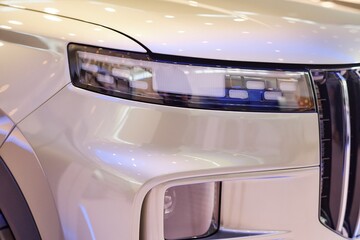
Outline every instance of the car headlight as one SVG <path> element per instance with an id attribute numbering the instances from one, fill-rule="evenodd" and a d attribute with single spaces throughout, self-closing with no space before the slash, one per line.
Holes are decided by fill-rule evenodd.
<path id="1" fill-rule="evenodd" d="M 146 54 L 119 51 L 73 44 L 68 45 L 71 77 L 74 85 L 81 88 L 121 98 L 151 103 L 194 108 L 223 110 L 256 111 L 280 111 L 284 112 L 305 111 L 314 111 L 314 100 L 311 88 L 309 73 L 302 71 L 280 71 L 254 70 L 231 67 L 213 66 L 206 66 L 178 63 L 160 62 Z"/>

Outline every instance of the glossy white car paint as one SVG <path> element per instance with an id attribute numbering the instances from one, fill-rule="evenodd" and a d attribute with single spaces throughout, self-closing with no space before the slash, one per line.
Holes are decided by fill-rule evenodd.
<path id="1" fill-rule="evenodd" d="M 223 211 L 223 226 L 240 231 L 246 230 L 276 232 L 276 235 L 253 236 L 246 239 L 271 240 L 342 239 L 318 222 L 319 175 L 319 135 L 317 114 L 229 112 L 178 108 L 135 102 L 102 95 L 75 88 L 70 82 L 66 45 L 71 42 L 137 52 L 146 52 L 143 47 L 129 38 L 108 28 L 113 28 L 138 40 L 153 52 L 174 55 L 241 61 L 333 64 L 360 63 L 360 52 L 356 47 L 360 37 L 358 11 L 349 8 L 331 9 L 311 2 L 301 1 L 271 1 L 270 8 L 244 2 L 243 9 L 234 9 L 232 1 L 211 2 L 207 4 L 196 4 L 192 1 L 163 1 L 161 9 L 147 2 L 128 1 L 124 3 L 92 1 L 12 1 L 0 1 L 4 3 L 20 5 L 13 8 L 0 6 L 0 93 L 1 125 L 1 140 L 6 140 L 0 151 L 2 157 L 11 170 L 27 200 L 43 239 L 144 239 L 162 240 L 162 220 L 163 194 L 167 186 L 191 183 L 224 180 L 225 201 L 221 205 L 235 211 Z M 257 199 L 267 200 L 261 220 L 257 218 Z M 307 195 L 299 199 L 296 190 L 306 191 Z M 309 221 L 301 218 L 304 214 L 309 217 Z M 38 11 L 48 11 L 56 14 L 46 14 Z M 16 129 L 6 138 L 16 123 Z M 279 213 L 275 221 L 270 217 Z M 241 206 L 235 205 L 237 201 L 243 202 Z M 156 208 L 147 207 L 153 202 Z M 228 190 L 235 187 L 239 192 Z M 32 12 L 22 7 L 37 10 Z"/>
<path id="2" fill-rule="evenodd" d="M 20 131 L 18 129 L 14 129 L 2 146 L 0 152 L 1 157 L 4 159 L 8 167 L 18 183 L 26 199 L 41 234 L 42 239 L 52 239 L 57 240 L 64 239 L 55 203 L 47 179 L 47 173 L 44 171 L 31 147 Z"/>
<path id="3" fill-rule="evenodd" d="M 15 125 L 12 121 L 5 113 L 0 110 L 0 146 L 1 146 L 8 136 L 14 127 Z"/>
<path id="4" fill-rule="evenodd" d="M 131 51 L 144 52 L 145 50 L 136 43 L 120 34 L 102 27 L 46 14 L 5 7 L 0 7 L 0 52 L 1 56 L 7 56 L 0 58 L 0 71 L 1 77 L 0 96 L 1 108 L 16 124 L 66 85 L 70 80 L 67 56 L 67 45 L 70 41 L 74 41 L 91 45 L 96 45 L 100 44 L 105 47 L 110 47 L 120 49 L 127 49 Z M 94 34 L 100 35 L 98 39 L 93 37 Z"/>
<path id="5" fill-rule="evenodd" d="M 223 181 L 222 189 L 222 198 L 221 207 L 225 210 L 221 212 L 222 225 L 224 228 L 241 232 L 245 235 L 254 235 L 251 237 L 214 238 L 217 239 L 234 239 L 238 240 L 245 239 L 271 240 L 282 239 L 286 240 L 295 239 L 324 239 L 333 240 L 340 239 L 339 236 L 323 227 L 318 220 L 318 206 L 317 202 L 319 185 L 314 184 L 319 179 L 318 168 L 309 168 L 298 171 L 294 170 L 288 171 L 276 171 L 265 173 L 231 174 L 193 178 L 192 180 L 186 179 L 160 184 L 151 190 L 147 197 L 147 204 L 144 216 L 146 220 L 142 230 L 142 239 L 147 240 L 163 239 L 163 225 L 150 224 L 155 221 L 159 222 L 163 222 L 163 202 L 161 199 L 166 189 L 173 186 L 194 183 L 219 181 Z M 308 228 L 304 231 L 304 226 Z"/>
<path id="6" fill-rule="evenodd" d="M 66 224 L 65 229 L 75 235 L 76 239 L 81 237 L 85 227 L 101 239 L 114 239 L 121 234 L 126 239 L 138 239 L 139 217 L 143 200 L 148 191 L 161 182 L 189 177 L 303 167 L 318 166 L 318 127 L 316 114 L 277 114 L 243 113 L 185 109 L 140 103 L 104 96 L 68 86 L 23 121 L 19 125 L 26 138 L 31 139 L 32 145 L 46 173 L 57 204 L 62 222 Z M 86 209 L 92 227 L 84 225 L 79 231 L 75 227 L 82 209 Z M 105 232 L 98 226 L 97 221 L 106 222 L 113 231 Z"/>
<path id="7" fill-rule="evenodd" d="M 360 10 L 326 2 L 306 0 L 298 1 L 264 1 L 260 0 L 234 1 L 209 1 L 203 2 L 180 0 L 135 1 L 4 1 L 0 1 L 39 11 L 46 11 L 106 26 L 119 31 L 136 39 L 142 43 L 153 52 L 159 53 L 194 57 L 252 62 L 275 62 L 317 64 L 335 64 L 360 63 L 360 50 L 353 46 L 359 45 L 360 33 L 359 29 L 360 21 L 359 15 Z M 103 35 L 92 35 L 94 39 Z M 87 11 L 78 11 L 85 8 Z"/>

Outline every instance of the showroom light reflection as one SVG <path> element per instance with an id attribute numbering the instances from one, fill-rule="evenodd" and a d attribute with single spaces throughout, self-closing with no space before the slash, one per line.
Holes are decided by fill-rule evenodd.
<path id="1" fill-rule="evenodd" d="M 117 11 L 115 9 L 110 7 L 107 7 L 103 9 L 105 10 L 105 11 L 113 13 Z"/>
<path id="2" fill-rule="evenodd" d="M 19 21 L 13 20 L 9 20 L 8 23 L 15 25 L 23 25 L 23 23 Z"/>
<path id="3" fill-rule="evenodd" d="M 46 7 L 45 9 L 44 7 L 44 12 L 51 14 L 56 14 L 60 12 L 58 9 L 50 7 Z"/>
<path id="4" fill-rule="evenodd" d="M 44 18 L 51 21 L 57 22 L 61 22 L 62 20 L 62 19 L 56 16 L 50 15 L 44 15 Z"/>
<path id="5" fill-rule="evenodd" d="M 5 25 L 0 25 L 0 28 L 10 30 L 8 29 L 12 29 L 12 27 Z"/>

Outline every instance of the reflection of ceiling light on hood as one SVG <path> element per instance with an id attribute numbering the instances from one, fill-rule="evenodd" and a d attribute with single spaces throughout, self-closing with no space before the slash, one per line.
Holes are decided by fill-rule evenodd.
<path id="1" fill-rule="evenodd" d="M 219 18 L 227 18 L 234 17 L 230 15 L 218 14 L 198 14 L 196 15 L 200 17 L 204 17 Z"/>
<path id="2" fill-rule="evenodd" d="M 240 15 L 259 15 L 257 13 L 251 12 L 237 11 L 235 11 L 235 14 Z"/>
<path id="3" fill-rule="evenodd" d="M 8 23 L 16 25 L 22 25 L 23 23 L 19 21 L 13 20 L 9 20 Z"/>
<path id="4" fill-rule="evenodd" d="M 335 7 L 335 3 L 327 1 L 323 2 L 321 4 L 322 7 L 329 8 L 334 8 Z"/>
<path id="5" fill-rule="evenodd" d="M 22 9 L 26 9 L 26 7 L 19 5 L 9 4 L 9 6 L 16 8 Z"/>
<path id="6" fill-rule="evenodd" d="M 292 23 L 298 23 L 313 24 L 317 24 L 313 21 L 307 20 L 297 18 L 287 17 L 281 17 L 285 20 Z"/>
<path id="7" fill-rule="evenodd" d="M 198 5 L 198 2 L 194 1 L 188 1 L 189 5 L 195 7 L 199 6 Z"/>
<path id="8" fill-rule="evenodd" d="M 106 6 L 105 11 L 111 12 L 115 12 L 117 11 L 113 8 L 107 7 Z"/>
<path id="9" fill-rule="evenodd" d="M 244 18 L 234 18 L 233 20 L 237 22 L 242 22 L 247 20 Z"/>
<path id="10" fill-rule="evenodd" d="M 0 28 L 5 29 L 13 29 L 9 26 L 5 25 L 0 25 Z"/>
<path id="11" fill-rule="evenodd" d="M 58 22 L 62 21 L 59 17 L 51 15 L 44 15 L 44 18 L 48 20 Z"/>
<path id="12" fill-rule="evenodd" d="M 48 8 L 44 8 L 44 11 L 47 13 L 51 14 L 55 14 L 59 13 L 59 10 L 54 8 L 46 7 Z"/>

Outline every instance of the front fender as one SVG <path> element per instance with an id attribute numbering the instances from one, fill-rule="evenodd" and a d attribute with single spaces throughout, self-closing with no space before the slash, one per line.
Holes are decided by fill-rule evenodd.
<path id="1" fill-rule="evenodd" d="M 4 172 L 13 177 L 13 187 L 10 192 L 18 191 L 17 195 L 6 196 L 7 200 L 11 199 L 8 204 L 0 205 L 2 211 L 7 218 L 15 219 L 19 218 L 23 220 L 26 218 L 21 208 L 27 205 L 31 210 L 32 215 L 35 222 L 35 229 L 37 227 L 42 239 L 47 239 L 60 240 L 64 239 L 55 203 L 45 175 L 34 152 L 29 144 L 18 128 L 14 127 L 12 132 L 8 136 L 0 149 L 0 155 L 3 161 L 1 165 Z M 14 232 L 15 238 L 17 235 L 16 231 L 18 227 L 22 232 L 24 226 L 10 226 L 20 222 L 16 221 L 8 221 L 9 225 Z M 33 234 L 31 234 L 31 239 L 40 239 Z M 27 222 L 26 225 L 28 228 L 31 224 Z M 18 239 L 30 239 L 28 234 L 28 237 Z M 19 189 L 16 191 L 16 182 Z M 1 134 L 1 139 L 6 134 Z M 15 200 L 10 196 L 16 196 Z M 5 201 L 0 200 L 0 204 Z M 31 213 L 26 214 L 30 214 L 29 219 L 31 219 Z M 6 119 L 6 117 L 2 117 L 1 119 Z M 4 126 L 1 123 L 0 127 Z M 1 181 L 2 185 L 5 182 Z M 22 201 L 20 198 L 23 196 Z M 17 211 L 11 211 L 15 209 Z"/>

